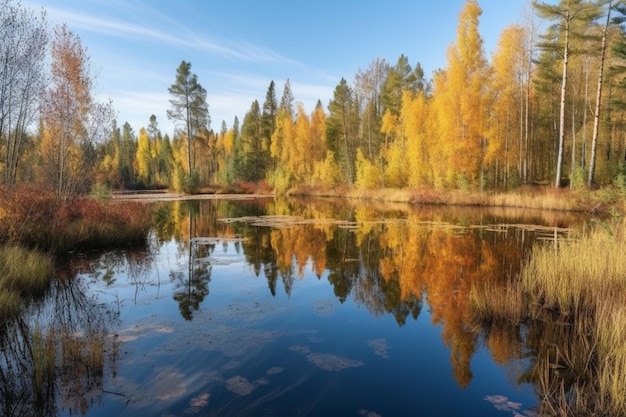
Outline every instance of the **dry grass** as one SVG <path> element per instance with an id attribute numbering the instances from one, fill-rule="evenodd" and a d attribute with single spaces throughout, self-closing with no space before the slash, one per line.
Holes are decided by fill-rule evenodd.
<path id="1" fill-rule="evenodd" d="M 40 295 L 47 289 L 54 270 L 53 260 L 48 256 L 16 246 L 0 247 L 0 322 L 16 315 L 25 304 L 29 297 Z"/>
<path id="2" fill-rule="evenodd" d="M 499 285 L 490 281 L 487 281 L 474 286 L 470 289 L 469 298 L 472 314 L 472 319 L 478 323 L 508 322 L 514 325 L 519 325 L 526 317 L 526 310 L 523 299 L 523 293 L 518 285 Z"/>
<path id="3" fill-rule="evenodd" d="M 4 290 L 8 290 L 16 292 L 19 294 L 36 294 L 45 291 L 48 285 L 54 269 L 53 261 L 50 257 L 15 246 L 9 246 L 0 248 L 0 288 Z"/>
<path id="4" fill-rule="evenodd" d="M 534 302 L 529 309 L 531 315 L 538 319 L 550 312 L 564 320 L 575 328 L 576 341 L 571 343 L 560 341 L 560 358 L 567 359 L 566 368 L 572 368 L 573 358 L 583 357 L 584 363 L 580 366 L 593 374 L 587 390 L 585 403 L 590 407 L 599 407 L 609 415 L 626 415 L 626 316 L 626 295 L 626 243 L 625 226 L 622 222 L 605 223 L 589 231 L 579 240 L 563 242 L 557 246 L 549 245 L 538 247 L 534 250 L 529 262 L 521 275 L 521 284 L 524 290 Z M 581 323 L 587 323 L 582 329 Z M 581 398 L 582 393 L 575 398 Z"/>
<path id="5" fill-rule="evenodd" d="M 501 207 L 516 207 L 537 209 L 555 211 L 586 211 L 591 209 L 595 206 L 593 200 L 574 191 L 566 190 L 545 189 L 540 191 L 525 191 L 495 194 L 489 197 L 490 205 Z"/>
<path id="6" fill-rule="evenodd" d="M 551 245 L 539 247 L 534 251 L 529 263 L 524 269 L 521 277 L 523 287 L 546 307 L 557 308 L 562 312 L 580 311 L 581 306 L 595 305 L 598 301 L 612 300 L 616 294 L 626 297 L 626 241 L 622 230 L 618 233 L 600 227 L 594 229 L 581 239 L 563 242 L 557 246 Z"/>
<path id="7" fill-rule="evenodd" d="M 334 195 L 356 199 L 417 204 L 448 205 L 485 207 L 503 207 L 533 209 L 553 211 L 594 211 L 607 210 L 619 197 L 617 193 L 606 189 L 595 192 L 580 192 L 567 189 L 557 189 L 546 187 L 524 187 L 508 192 L 489 192 L 454 190 L 445 190 L 426 187 L 419 188 L 389 189 L 365 190 L 351 189 Z"/>

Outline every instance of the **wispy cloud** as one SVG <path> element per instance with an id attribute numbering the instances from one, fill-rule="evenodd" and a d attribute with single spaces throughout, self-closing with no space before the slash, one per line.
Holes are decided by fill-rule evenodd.
<path id="1" fill-rule="evenodd" d="M 176 46 L 183 46 L 187 44 L 183 39 L 169 33 L 122 21 L 97 17 L 81 13 L 73 12 L 48 6 L 47 11 L 49 15 L 54 21 L 67 23 L 72 28 L 79 28 L 85 30 L 112 36 L 130 38 L 134 39 L 138 36 L 145 38 L 167 43 Z"/>
<path id="2" fill-rule="evenodd" d="M 301 65 L 296 61 L 285 57 L 271 49 L 245 42 L 236 42 L 230 43 L 211 39 L 210 34 L 199 35 L 191 32 L 183 27 L 177 27 L 169 22 L 157 21 L 155 26 L 170 28 L 175 30 L 164 30 L 123 20 L 109 16 L 99 16 L 52 7 L 47 7 L 47 13 L 55 22 L 64 22 L 74 29 L 79 29 L 114 37 L 129 39 L 135 41 L 140 39 L 162 43 L 175 47 L 183 47 L 216 54 L 227 58 L 248 62 L 261 62 L 282 63 L 296 66 Z"/>

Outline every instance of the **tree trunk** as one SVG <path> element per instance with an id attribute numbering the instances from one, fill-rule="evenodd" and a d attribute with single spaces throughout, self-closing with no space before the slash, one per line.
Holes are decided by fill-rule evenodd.
<path id="1" fill-rule="evenodd" d="M 603 31 L 601 50 L 601 57 L 596 98 L 596 102 L 594 114 L 594 121 L 590 159 L 588 181 L 588 186 L 592 186 L 594 180 L 594 176 L 596 156 L 597 142 L 599 127 L 600 111 L 602 91 L 603 81 L 603 73 L 605 61 L 607 33 L 609 24 L 612 5 L 612 0 L 609 0 L 608 7 L 607 17 Z"/>
<path id="2" fill-rule="evenodd" d="M 563 161 L 564 147 L 565 121 L 565 101 L 566 97 L 567 75 L 569 44 L 569 12 L 568 12 L 565 19 L 565 42 L 563 60 L 563 68 L 560 103 L 559 128 L 559 140 L 557 161 L 556 170 L 555 188 L 559 188 L 561 183 L 561 177 Z"/>

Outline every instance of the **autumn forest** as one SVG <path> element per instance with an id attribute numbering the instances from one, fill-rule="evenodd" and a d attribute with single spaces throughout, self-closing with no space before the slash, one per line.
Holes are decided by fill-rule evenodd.
<path id="1" fill-rule="evenodd" d="M 172 73 L 172 85 L 163 87 L 171 96 L 167 117 L 181 127 L 170 133 L 161 132 L 156 115 L 146 115 L 146 127 L 117 122 L 113 103 L 100 103 L 94 97 L 94 80 L 87 51 L 80 38 L 64 25 L 50 30 L 45 17 L 11 0 L 0 2 L 0 38 L 0 130 L 3 180 L 7 186 L 32 182 L 53 191 L 61 199 L 96 190 L 167 188 L 187 192 L 263 183 L 279 195 L 300 189 L 331 189 L 345 185 L 359 189 L 418 188 L 485 190 L 506 190 L 529 184 L 581 188 L 611 185 L 626 188 L 626 135 L 623 128 L 626 114 L 626 4 L 618 0 L 561 0 L 556 4 L 533 2 L 533 16 L 504 29 L 492 57 L 486 55 L 480 32 L 481 8 L 477 0 L 468 0 L 458 14 L 457 38 L 447 49 L 447 64 L 427 78 L 419 62 L 402 55 L 393 64 L 377 57 L 351 80 L 339 79 L 329 103 L 318 102 L 314 109 L 307 109 L 293 96 L 288 79 L 280 89 L 271 80 L 263 99 L 254 101 L 241 121 L 237 117 L 214 128 L 210 115 L 211 92 L 204 89 L 190 62 L 184 61 Z"/>

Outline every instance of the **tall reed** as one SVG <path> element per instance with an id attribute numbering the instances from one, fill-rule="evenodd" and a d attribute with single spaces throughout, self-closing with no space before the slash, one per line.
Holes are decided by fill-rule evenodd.
<path id="1" fill-rule="evenodd" d="M 536 247 L 521 275 L 521 287 L 533 302 L 529 310 L 531 317 L 540 320 L 548 314 L 576 329 L 577 340 L 573 347 L 560 340 L 553 341 L 559 349 L 561 361 L 578 356 L 584 350 L 585 369 L 593 373 L 587 384 L 586 403 L 591 407 L 600 407 L 608 415 L 626 415 L 626 312 L 624 302 L 626 298 L 626 237 L 624 223 L 615 222 L 603 223 L 584 234 L 581 239 Z M 571 368 L 571 359 L 564 362 L 566 368 Z M 585 323 L 584 329 L 580 323 Z"/>
<path id="2" fill-rule="evenodd" d="M 29 297 L 40 295 L 47 289 L 54 270 L 54 264 L 51 257 L 37 252 L 33 252 L 18 246 L 0 247 L 0 322 L 16 314 Z"/>

